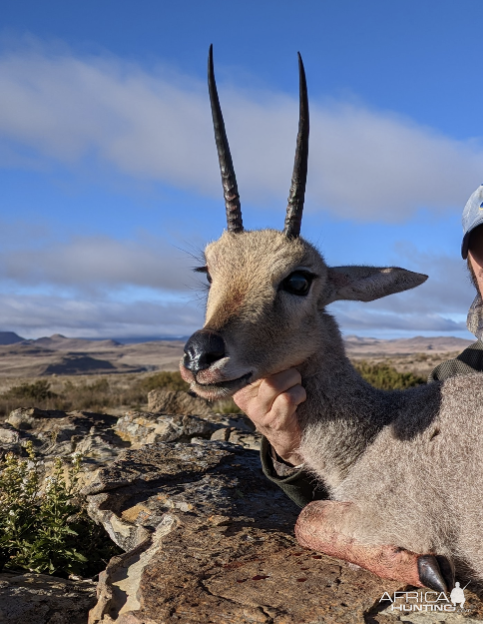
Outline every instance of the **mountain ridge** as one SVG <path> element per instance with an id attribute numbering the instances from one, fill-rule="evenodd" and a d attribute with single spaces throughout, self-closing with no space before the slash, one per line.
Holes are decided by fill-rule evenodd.
<path id="1" fill-rule="evenodd" d="M 183 354 L 185 340 L 161 340 L 124 344 L 111 339 L 97 340 L 81 338 L 69 338 L 60 334 L 34 339 L 23 339 L 14 332 L 0 332 L 0 377 L 36 377 L 52 375 L 85 375 L 145 372 L 161 370 L 178 370 L 180 360 Z M 408 367 L 413 365 L 408 361 L 412 354 L 422 354 L 422 360 L 430 358 L 434 365 L 445 359 L 452 357 L 470 345 L 472 341 L 449 336 L 427 337 L 420 336 L 388 340 L 368 337 L 346 336 L 344 340 L 348 357 L 355 359 L 385 359 L 399 356 L 405 360 Z"/>

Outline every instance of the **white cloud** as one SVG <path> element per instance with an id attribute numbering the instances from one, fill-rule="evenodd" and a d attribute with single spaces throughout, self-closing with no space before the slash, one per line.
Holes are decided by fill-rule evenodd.
<path id="1" fill-rule="evenodd" d="M 45 295 L 0 294 L 0 329 L 14 331 L 27 338 L 60 333 L 73 337 L 139 337 L 168 335 L 177 336 L 186 336 L 203 326 L 203 304 L 197 300 L 164 302 L 149 300 L 121 301 L 80 297 L 74 299 L 53 294 Z M 440 313 L 419 312 L 415 313 L 377 310 L 370 305 L 354 304 L 343 306 L 336 304 L 331 309 L 344 332 L 379 336 L 399 334 L 440 333 L 465 335 L 465 321 L 456 321 Z"/>
<path id="2" fill-rule="evenodd" d="M 72 337 L 137 337 L 168 335 L 188 335 L 202 326 L 202 311 L 200 306 L 192 303 L 162 303 L 150 301 L 118 302 L 103 300 L 73 299 L 57 296 L 26 295 L 22 296 L 0 295 L 0 328 L 7 328 L 26 338 L 62 333 Z"/>
<path id="3" fill-rule="evenodd" d="M 361 332 L 365 334 L 372 332 L 372 335 L 383 334 L 389 332 L 407 333 L 413 335 L 420 333 L 424 334 L 428 332 L 447 333 L 452 335 L 467 332 L 466 323 L 462 321 L 458 321 L 435 314 L 409 314 L 403 315 L 392 313 L 382 314 L 370 309 L 360 309 L 347 312 L 341 312 L 335 316 L 345 333 Z"/>
<path id="4" fill-rule="evenodd" d="M 12 281 L 21 286 L 49 285 L 83 291 L 97 291 L 101 288 L 118 289 L 128 286 L 135 287 L 145 287 L 174 292 L 187 292 L 201 282 L 196 279 L 191 269 L 200 263 L 187 253 L 170 246 L 163 239 L 141 238 L 125 241 L 120 241 L 104 236 L 78 236 L 64 243 L 54 242 L 33 245 L 29 240 L 26 245 L 14 249 L 0 248 L 0 279 Z"/>
<path id="5" fill-rule="evenodd" d="M 48 171 L 52 163 L 83 170 L 116 171 L 131 179 L 156 180 L 221 199 L 221 190 L 205 84 L 196 79 L 179 76 L 163 67 L 150 71 L 114 58 L 77 58 L 65 50 L 53 52 L 40 48 L 0 54 L 0 166 Z M 182 299 L 196 284 L 189 269 L 198 262 L 188 254 L 169 245 L 165 239 L 140 234 L 123 241 L 104 236 L 77 236 L 60 244 L 44 224 L 0 224 L 0 279 L 5 292 L 0 297 L 0 329 L 11 329 L 28 336 L 59 332 L 74 336 L 123 336 L 190 333 L 201 326 L 203 302 L 183 303 Z M 308 210 L 325 209 L 342 218 L 393 222 L 409 220 L 421 205 L 441 213 L 457 204 L 459 210 L 475 186 L 483 180 L 483 150 L 475 141 L 458 141 L 396 115 L 341 102 L 311 102 L 311 136 Z M 265 199 L 285 201 L 290 181 L 297 124 L 297 101 L 283 93 L 240 90 L 220 84 L 220 92 L 242 197 L 259 204 Z M 416 290 L 369 304 L 337 304 L 332 308 L 345 331 L 461 332 L 473 292 L 460 259 L 424 254 L 408 246 L 396 249 L 397 263 L 431 275 L 427 283 Z M 160 303 L 160 293 L 171 293 L 169 303 Z M 17 295 L 5 294 L 13 285 Z M 51 294 L 30 294 L 41 289 Z"/>
<path id="6" fill-rule="evenodd" d="M 437 314 L 450 315 L 466 315 L 470 305 L 475 296 L 475 288 L 471 283 L 466 264 L 461 258 L 448 256 L 443 254 L 431 254 L 419 251 L 412 244 L 398 245 L 399 255 L 403 266 L 428 275 L 428 280 L 420 286 L 412 290 L 393 297 L 389 297 L 373 303 L 374 309 L 396 312 L 400 314 L 424 314 L 433 315 Z"/>
<path id="7" fill-rule="evenodd" d="M 174 271 L 168 255 L 144 248 L 138 243 L 124 245 L 108 239 L 79 239 L 51 253 L 48 249 L 42 253 L 22 250 L 0 258 L 0 264 L 16 284 L 16 293 L 0 294 L 0 328 L 12 330 L 29 337 L 61 332 L 71 336 L 119 336 L 188 335 L 203 325 L 203 290 L 178 287 L 191 277 L 185 265 Z M 344 332 L 371 335 L 409 334 L 435 332 L 465 335 L 465 316 L 475 294 L 463 262 L 443 256 L 431 256 L 406 248 L 401 253 L 411 254 L 412 269 L 429 272 L 431 278 L 420 287 L 370 303 L 338 302 L 329 307 Z M 27 286 L 44 282 L 50 289 L 49 294 L 18 294 Z M 68 297 L 67 290 L 76 291 L 79 295 Z M 128 296 L 123 288 L 127 285 L 132 288 Z M 172 297 L 161 294 L 171 289 Z M 108 286 L 107 291 L 100 287 L 104 284 Z"/>
<path id="8" fill-rule="evenodd" d="M 38 48 L 2 54 L 0 59 L 0 166 L 44 167 L 52 160 L 74 168 L 87 160 L 112 167 L 128 176 L 161 181 L 219 198 L 221 193 L 206 88 L 199 80 L 178 76 L 164 69 L 148 71 L 137 65 L 112 58 L 78 58 L 66 51 L 51 53 L 47 49 Z M 483 149 L 473 141 L 459 141 L 395 115 L 337 102 L 326 103 L 311 101 L 311 144 L 308 209 L 324 208 L 342 217 L 386 221 L 406 221 L 421 205 L 440 211 L 456 205 L 460 207 L 478 183 L 483 173 Z M 259 203 L 267 198 L 285 199 L 290 181 L 297 123 L 297 105 L 295 99 L 281 93 L 227 89 L 221 83 L 220 91 L 241 190 L 242 197 Z"/>
<path id="9" fill-rule="evenodd" d="M 4 294 L 0 296 L 0 328 L 18 327 L 19 332 L 53 333 L 58 331 L 73 335 L 118 335 L 188 334 L 201 326 L 204 303 L 203 277 L 190 271 L 199 262 L 184 251 L 169 246 L 165 240 L 144 234 L 127 241 L 120 241 L 104 236 L 79 236 L 62 243 L 53 240 L 48 230 L 34 224 L 26 232 L 16 223 L 9 229 L 0 227 L 5 236 L 4 244 L 0 245 L 0 279 Z M 470 284 L 465 264 L 461 259 L 422 252 L 407 243 L 398 245 L 395 251 L 395 263 L 429 275 L 427 282 L 415 289 L 366 304 L 355 302 L 339 302 L 329 307 L 345 331 L 378 334 L 391 331 L 452 333 L 464 331 L 464 319 L 474 295 L 474 287 Z"/>
<path id="10" fill-rule="evenodd" d="M 400 264 L 418 272 L 428 274 L 429 278 L 424 284 L 409 291 L 386 297 L 366 304 L 357 302 L 338 302 L 328 309 L 336 318 L 345 332 L 361 332 L 376 335 L 386 332 L 405 332 L 409 334 L 433 332 L 467 335 L 465 318 L 476 293 L 474 286 L 471 284 L 465 262 L 458 258 L 420 252 L 411 245 L 398 245 Z"/>

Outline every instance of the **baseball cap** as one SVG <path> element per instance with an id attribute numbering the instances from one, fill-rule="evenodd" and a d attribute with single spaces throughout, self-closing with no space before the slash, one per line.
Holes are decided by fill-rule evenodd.
<path id="1" fill-rule="evenodd" d="M 468 200 L 463 211 L 462 219 L 463 231 L 464 234 L 462 243 L 461 254 L 463 259 L 467 259 L 469 242 L 471 231 L 483 224 L 483 184 L 481 184 L 473 193 Z"/>

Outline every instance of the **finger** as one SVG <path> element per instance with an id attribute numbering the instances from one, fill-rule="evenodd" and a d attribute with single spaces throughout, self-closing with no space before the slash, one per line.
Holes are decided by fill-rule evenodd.
<path id="1" fill-rule="evenodd" d="M 245 410 L 249 403 L 258 396 L 259 388 L 263 380 L 260 379 L 252 383 L 237 391 L 232 397 L 235 403 L 240 409 Z"/>
<path id="2" fill-rule="evenodd" d="M 305 388 L 300 385 L 295 385 L 284 393 L 290 397 L 292 403 L 297 406 L 304 402 L 307 398 L 307 394 Z"/>
<path id="3" fill-rule="evenodd" d="M 269 424 L 277 429 L 291 429 L 295 427 L 299 430 L 299 424 L 296 415 L 297 408 L 306 398 L 306 394 L 305 389 L 301 386 L 296 386 L 287 392 L 281 394 L 277 396 L 273 403 L 271 411 L 267 415 L 265 424 Z"/>
<path id="4" fill-rule="evenodd" d="M 270 410 L 274 401 L 278 395 L 287 391 L 294 386 L 301 384 L 301 375 L 296 369 L 291 368 L 263 379 L 258 392 L 258 398 L 260 405 L 264 406 L 266 410 Z"/>

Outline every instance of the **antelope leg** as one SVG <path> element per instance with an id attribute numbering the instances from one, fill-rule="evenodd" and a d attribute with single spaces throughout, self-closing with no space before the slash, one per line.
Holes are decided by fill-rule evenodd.
<path id="1" fill-rule="evenodd" d="M 300 514 L 295 527 L 295 534 L 300 545 L 355 564 L 385 579 L 395 580 L 418 587 L 427 587 L 436 591 L 446 591 L 453 586 L 448 573 L 449 565 L 440 566 L 437 560 L 442 558 L 429 553 L 422 555 L 391 545 L 367 545 L 359 543 L 357 539 L 346 534 L 339 527 L 347 526 L 347 517 L 353 510 L 352 503 L 329 501 L 314 501 L 305 507 Z"/>

